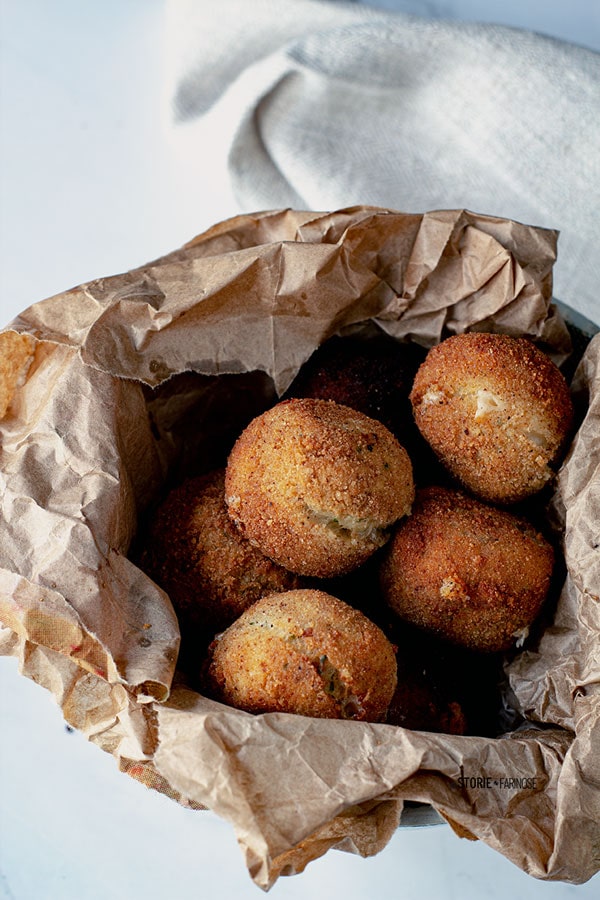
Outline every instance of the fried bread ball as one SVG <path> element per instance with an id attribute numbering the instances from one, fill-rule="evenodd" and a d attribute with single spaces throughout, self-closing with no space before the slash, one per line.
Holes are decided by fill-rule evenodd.
<path id="1" fill-rule="evenodd" d="M 414 416 L 418 427 L 441 461 L 464 486 L 481 499 L 504 504 L 516 502 L 539 491 L 554 475 L 553 469 L 563 452 L 573 421 L 572 401 L 566 381 L 554 363 L 528 340 L 498 334 L 466 333 L 451 337 L 431 349 L 417 373 L 411 394 Z"/>
<path id="2" fill-rule="evenodd" d="M 414 424 L 408 398 L 415 375 L 425 356 L 425 351 L 419 345 L 408 343 L 403 344 L 385 335 L 363 339 L 357 336 L 333 337 L 318 348 L 300 370 L 288 391 L 288 396 L 298 398 L 329 399 L 357 410 L 383 423 L 402 443 L 406 428 Z"/>
<path id="3" fill-rule="evenodd" d="M 280 403 L 252 421 L 238 439 L 229 457 L 226 474 L 226 500 L 230 515 L 245 536 L 271 558 L 290 570 L 303 575 L 329 577 L 342 574 L 355 568 L 388 540 L 391 526 L 409 512 L 414 494 L 411 462 L 405 450 L 381 423 L 347 407 L 328 401 L 308 399 L 292 399 Z"/>
<path id="4" fill-rule="evenodd" d="M 12 331 L 0 332 L 0 419 L 5 416 L 15 391 L 24 379 L 33 359 L 34 347 L 34 340 L 30 335 L 17 333 Z"/>
<path id="5" fill-rule="evenodd" d="M 341 718 L 376 722 L 384 719 L 396 686 L 396 661 L 393 647 L 379 628 L 360 612 L 325 592 L 305 589 L 265 597 L 250 608 L 211 644 L 207 674 L 210 693 L 219 700 L 252 713 L 287 712 L 322 718 Z"/>
<path id="6" fill-rule="evenodd" d="M 489 652 L 506 650 L 522 643 L 540 610 L 550 586 L 554 557 L 552 547 L 528 522 L 507 512 L 487 505 L 461 492 L 444 488 L 426 488 L 418 492 L 412 515 L 401 524 L 386 551 L 380 574 L 382 591 L 390 607 L 403 619 L 438 636 L 474 650 Z"/>
<path id="7" fill-rule="evenodd" d="M 266 594 L 293 589 L 301 585 L 301 579 L 276 564 L 243 538 L 228 515 L 224 497 L 224 470 L 217 470 L 189 480 L 171 491 L 153 516 L 146 538 L 141 565 L 169 595 L 184 631 L 194 635 L 199 631 L 206 632 L 210 641 L 216 631 L 223 629 L 232 622 L 249 606 Z"/>
<path id="8" fill-rule="evenodd" d="M 358 336 L 333 337 L 318 348 L 303 366 L 287 392 L 287 397 L 331 400 L 361 412 L 383 423 L 399 441 L 409 454 L 415 471 L 415 480 L 431 482 L 439 479 L 439 464 L 431 449 L 415 425 L 409 396 L 415 375 L 426 354 L 423 348 L 413 343 L 403 343 L 382 334 L 363 338 Z"/>
<path id="9" fill-rule="evenodd" d="M 449 700 L 438 695 L 430 683 L 423 677 L 419 678 L 413 673 L 399 677 L 397 687 L 389 707 L 386 722 L 395 725 L 409 729 L 450 734 L 465 734 L 467 730 L 467 721 L 463 710 L 458 700 Z"/>

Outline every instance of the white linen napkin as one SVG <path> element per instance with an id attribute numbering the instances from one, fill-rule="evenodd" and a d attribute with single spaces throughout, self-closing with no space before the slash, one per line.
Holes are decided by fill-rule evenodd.
<path id="1" fill-rule="evenodd" d="M 233 190 L 242 211 L 288 206 L 324 210 L 371 203 L 415 213 L 438 208 L 463 208 L 560 230 L 559 257 L 555 269 L 554 294 L 596 320 L 600 303 L 600 53 L 531 32 L 500 26 L 426 19 L 332 0 L 170 0 L 167 6 L 169 83 L 173 127 L 183 140 L 198 141 L 197 165 L 204 165 L 207 134 L 184 126 L 210 112 L 210 139 L 226 147 Z"/>

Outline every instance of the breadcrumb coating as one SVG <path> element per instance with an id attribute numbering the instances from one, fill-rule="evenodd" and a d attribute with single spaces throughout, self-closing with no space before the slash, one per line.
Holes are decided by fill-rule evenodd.
<path id="1" fill-rule="evenodd" d="M 528 522 L 504 510 L 494 508 L 459 491 L 434 487 L 418 491 L 412 515 L 401 524 L 387 549 L 380 573 L 382 591 L 390 607 L 403 619 L 438 636 L 474 650 L 489 652 L 506 650 L 519 645 L 539 612 L 550 587 L 554 558 L 552 547 Z"/>
<path id="2" fill-rule="evenodd" d="M 228 461 L 225 485 L 229 514 L 245 536 L 276 562 L 299 574 L 321 577 L 330 577 L 348 572 L 359 565 L 388 540 L 391 526 L 410 511 L 414 493 L 411 462 L 406 451 L 382 423 L 330 400 L 294 399 L 281 402 L 251 422 L 236 442 Z"/>
<path id="3" fill-rule="evenodd" d="M 0 332 L 0 420 L 4 417 L 12 400 L 15 391 L 21 384 L 25 377 L 33 359 L 34 349 L 34 339 L 29 335 L 10 331 Z"/>
<path id="4" fill-rule="evenodd" d="M 301 579 L 276 564 L 243 538 L 228 516 L 224 496 L 224 470 L 217 470 L 189 480 L 171 491 L 154 515 L 149 528 L 141 565 L 168 593 L 183 627 L 207 631 L 211 639 L 216 631 L 226 627 L 247 608 L 264 595 L 279 591 L 285 591 L 301 586 Z"/>
<path id="5" fill-rule="evenodd" d="M 305 589 L 273 595 L 258 601 L 212 643 L 210 650 L 207 676 L 210 693 L 219 700 L 252 713 L 286 712 L 321 718 L 341 718 L 375 722 L 384 720 L 397 683 L 395 650 L 381 630 L 364 615 L 333 596 L 321 591 Z"/>
<path id="6" fill-rule="evenodd" d="M 416 424 L 440 460 L 465 487 L 482 499 L 503 504 L 517 502 L 541 490 L 554 475 L 554 468 L 560 460 L 573 424 L 573 407 L 567 382 L 553 362 L 527 339 L 484 333 L 466 333 L 449 338 L 430 350 L 414 381 L 411 398 Z"/>

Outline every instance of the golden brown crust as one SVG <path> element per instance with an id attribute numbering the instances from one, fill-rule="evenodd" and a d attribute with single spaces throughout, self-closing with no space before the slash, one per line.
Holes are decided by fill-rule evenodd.
<path id="1" fill-rule="evenodd" d="M 519 644 L 538 613 L 549 589 L 553 565 L 553 551 L 547 541 L 527 522 L 505 511 L 496 509 L 457 491 L 441 488 L 428 488 L 418 492 L 412 515 L 399 527 L 387 550 L 381 570 L 382 590 L 391 608 L 404 620 L 463 646 L 482 651 L 502 651 Z"/>
<path id="2" fill-rule="evenodd" d="M 0 332 L 0 420 L 4 417 L 12 400 L 15 391 L 25 377 L 33 359 L 34 347 L 34 340 L 29 334 L 21 334 L 12 331 Z"/>
<path id="3" fill-rule="evenodd" d="M 383 721 L 396 686 L 396 662 L 393 647 L 378 627 L 357 610 L 324 592 L 304 589 L 270 596 L 258 601 L 212 643 L 208 669 L 208 681 L 212 695 L 228 704 L 250 712 L 289 712 L 314 717 L 355 719 L 365 721 Z"/>
<path id="4" fill-rule="evenodd" d="M 224 498 L 224 470 L 218 470 L 189 480 L 171 491 L 154 516 L 147 535 L 142 565 L 168 593 L 183 626 L 208 629 L 211 634 L 233 622 L 243 611 L 263 596 L 278 591 L 286 591 L 300 586 L 301 579 L 276 564 L 243 538 L 228 516 Z"/>
<path id="5" fill-rule="evenodd" d="M 409 512 L 414 494 L 411 464 L 406 451 L 381 423 L 349 408 L 330 401 L 303 399 L 284 401 L 252 421 L 237 441 L 229 457 L 226 475 L 226 499 L 231 517 L 246 536 L 271 558 L 293 571 L 306 575 L 329 577 L 349 571 L 364 561 L 388 539 L 390 525 Z"/>
<path id="6" fill-rule="evenodd" d="M 411 398 L 416 423 L 442 462 L 462 484 L 479 497 L 492 502 L 505 503 L 516 502 L 540 490 L 553 476 L 553 467 L 559 460 L 573 423 L 573 409 L 568 387 L 561 373 L 548 357 L 527 339 L 494 334 L 468 333 L 449 338 L 431 350 L 415 377 Z"/>

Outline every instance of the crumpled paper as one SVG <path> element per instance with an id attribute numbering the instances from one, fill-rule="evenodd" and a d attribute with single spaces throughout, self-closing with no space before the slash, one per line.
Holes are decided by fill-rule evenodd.
<path id="1" fill-rule="evenodd" d="M 585 415 L 556 484 L 550 517 L 563 529 L 568 575 L 549 626 L 506 666 L 508 704 L 523 724 L 498 738 L 429 734 L 387 725 L 313 719 L 285 714 L 250 715 L 207 699 L 190 688 L 175 669 L 180 635 L 169 598 L 129 560 L 140 518 L 171 478 L 216 464 L 249 418 L 277 399 L 315 348 L 328 337 L 374 323 L 392 336 L 430 346 L 449 334 L 471 329 L 530 335 L 561 361 L 569 352 L 569 334 L 551 301 L 557 233 L 456 209 L 418 215 L 358 206 L 328 214 L 282 210 L 245 215 L 220 224 L 173 253 L 134 271 L 89 283 L 28 308 L 10 326 L 37 338 L 35 360 L 1 427 L 0 475 L 3 503 L 0 554 L 0 652 L 19 656 L 21 672 L 53 692 L 68 722 L 117 759 L 122 770 L 189 806 L 210 808 L 233 823 L 252 878 L 265 889 L 280 875 L 295 873 L 332 846 L 368 855 L 381 851 L 398 825 L 405 801 L 430 803 L 460 835 L 482 839 L 535 877 L 581 883 L 599 869 L 600 815 L 597 762 L 600 643 L 598 522 L 600 518 L 600 337 L 590 342 L 574 385 Z"/>

